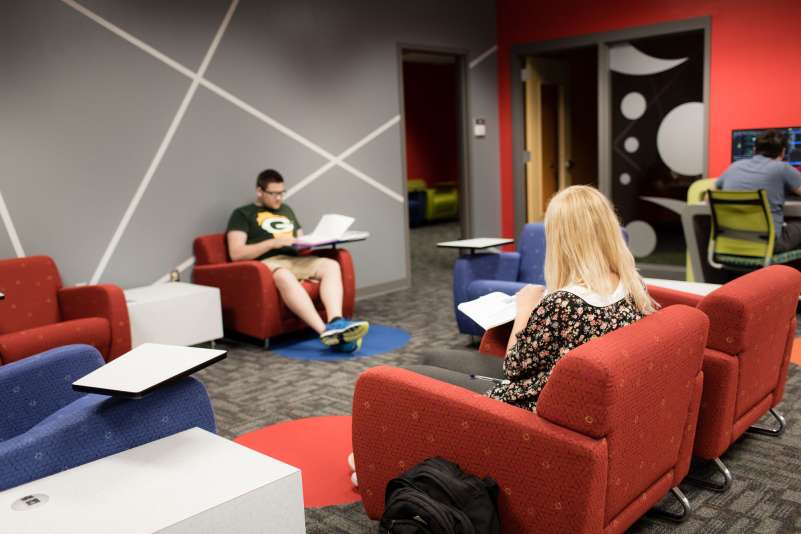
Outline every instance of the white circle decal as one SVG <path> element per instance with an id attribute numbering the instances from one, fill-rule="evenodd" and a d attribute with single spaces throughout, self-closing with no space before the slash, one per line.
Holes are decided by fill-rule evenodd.
<path id="1" fill-rule="evenodd" d="M 623 173 L 619 176 L 619 180 L 622 185 L 629 185 L 631 181 L 631 175 L 628 173 Z"/>
<path id="2" fill-rule="evenodd" d="M 659 155 L 663 161 L 672 171 L 685 176 L 695 176 L 703 174 L 704 126 L 704 105 L 699 102 L 690 102 L 679 105 L 668 113 L 664 118 L 657 131 L 657 148 Z"/>
<path id="3" fill-rule="evenodd" d="M 639 142 L 637 138 L 633 137 L 629 137 L 624 140 L 624 149 L 629 153 L 633 153 L 637 151 L 639 147 Z"/>
<path id="4" fill-rule="evenodd" d="M 625 227 L 629 235 L 629 247 L 633 255 L 638 258 L 648 256 L 655 250 L 657 242 L 657 236 L 655 231 L 651 225 L 644 221 L 636 220 L 628 223 Z"/>
<path id="5" fill-rule="evenodd" d="M 641 117 L 646 112 L 646 101 L 643 95 L 638 92 L 631 92 L 626 94 L 621 101 L 620 108 L 622 115 L 629 120 L 635 120 Z"/>

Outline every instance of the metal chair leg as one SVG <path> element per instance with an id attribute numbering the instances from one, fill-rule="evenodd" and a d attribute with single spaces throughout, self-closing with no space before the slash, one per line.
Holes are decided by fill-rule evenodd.
<path id="1" fill-rule="evenodd" d="M 711 479 L 707 479 L 691 476 L 686 477 L 685 481 L 701 488 L 721 493 L 727 491 L 731 485 L 732 481 L 732 476 L 729 470 L 719 458 L 713 458 L 713 464 L 723 476 L 723 482 L 717 482 Z"/>
<path id="2" fill-rule="evenodd" d="M 681 506 L 681 511 L 674 511 L 658 508 L 653 508 L 649 511 L 649 515 L 669 520 L 678 523 L 684 522 L 688 518 L 692 511 L 691 504 L 683 492 L 676 486 L 670 489 L 670 491 Z"/>
<path id="3" fill-rule="evenodd" d="M 765 426 L 756 424 L 749 427 L 747 431 L 752 433 L 759 434 L 776 436 L 780 435 L 784 432 L 786 424 L 785 418 L 778 412 L 772 408 L 768 411 L 775 419 L 778 422 L 778 426 Z"/>

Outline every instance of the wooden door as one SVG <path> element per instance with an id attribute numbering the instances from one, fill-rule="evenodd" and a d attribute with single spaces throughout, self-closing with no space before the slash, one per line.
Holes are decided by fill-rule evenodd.
<path id="1" fill-rule="evenodd" d="M 527 222 L 542 221 L 549 199 L 558 191 L 571 184 L 570 167 L 571 150 L 570 141 L 569 77 L 568 66 L 566 62 L 529 57 L 526 62 L 525 75 L 525 118 L 526 150 L 529 156 L 525 165 Z"/>

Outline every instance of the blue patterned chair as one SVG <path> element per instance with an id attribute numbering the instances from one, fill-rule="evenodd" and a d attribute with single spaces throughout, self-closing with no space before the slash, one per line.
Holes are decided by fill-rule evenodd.
<path id="1" fill-rule="evenodd" d="M 524 226 L 517 241 L 517 251 L 492 254 L 474 254 L 462 256 L 456 260 L 454 267 L 453 284 L 454 310 L 460 333 L 481 337 L 485 330 L 456 308 L 459 303 L 473 300 L 492 292 L 500 292 L 510 295 L 514 294 L 527 284 L 536 284 L 545 285 L 544 268 L 546 243 L 544 223 L 529 223 Z M 624 239 L 628 244 L 628 234 L 625 228 L 620 228 Z"/>
<path id="2" fill-rule="evenodd" d="M 67 345 L 0 367 L 0 491 L 102 458 L 196 426 L 212 432 L 216 430 L 212 408 L 205 387 L 192 377 L 160 388 L 143 398 L 135 400 L 79 393 L 72 390 L 71 383 L 103 365 L 103 358 L 97 350 L 87 345 Z"/>
<path id="3" fill-rule="evenodd" d="M 473 336 L 482 336 L 485 330 L 456 308 L 459 303 L 475 299 L 491 292 L 499 291 L 511 295 L 515 293 L 526 284 L 544 284 L 545 235 L 543 223 L 531 223 L 525 225 L 517 241 L 517 251 L 485 254 L 474 254 L 462 256 L 456 260 L 454 267 L 453 284 L 454 308 L 459 332 Z"/>

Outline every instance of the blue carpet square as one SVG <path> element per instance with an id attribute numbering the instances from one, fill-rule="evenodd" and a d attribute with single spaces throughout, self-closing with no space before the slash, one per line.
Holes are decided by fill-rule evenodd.
<path id="1" fill-rule="evenodd" d="M 371 323 L 368 333 L 364 338 L 361 349 L 352 353 L 344 353 L 338 352 L 324 345 L 316 335 L 308 335 L 302 338 L 295 338 L 277 341 L 269 350 L 284 357 L 299 360 L 313 360 L 336 361 L 347 360 L 355 358 L 373 356 L 395 351 L 406 345 L 411 338 L 411 334 L 404 330 L 397 328 Z"/>

